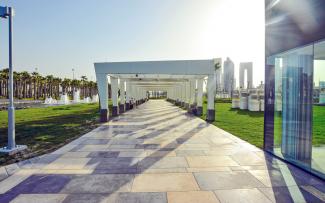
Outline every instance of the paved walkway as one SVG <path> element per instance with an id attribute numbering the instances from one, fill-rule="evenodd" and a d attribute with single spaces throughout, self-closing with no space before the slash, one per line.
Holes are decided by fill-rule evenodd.
<path id="1" fill-rule="evenodd" d="M 164 101 L 150 101 L 128 112 L 65 146 L 55 152 L 37 159 L 27 161 L 20 164 L 22 169 L 0 183 L 0 202 L 54 202 L 100 202 L 183 203 L 200 202 L 204 203 L 229 202 L 306 202 L 320 202 L 325 201 L 325 184 L 316 178 L 294 167 L 287 165 L 249 144 L 224 131 L 206 123 L 198 118 L 187 115 L 184 111 Z"/>

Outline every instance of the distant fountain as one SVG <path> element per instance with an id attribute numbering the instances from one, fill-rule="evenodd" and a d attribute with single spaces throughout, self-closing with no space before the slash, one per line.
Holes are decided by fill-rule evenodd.
<path id="1" fill-rule="evenodd" d="M 99 99 L 98 100 L 98 95 L 97 94 L 92 96 L 92 101 L 93 103 L 97 103 Z"/>
<path id="2" fill-rule="evenodd" d="M 70 103 L 69 99 L 67 94 L 62 94 L 60 98 L 60 101 L 57 103 L 65 105 Z"/>
<path id="3" fill-rule="evenodd" d="M 49 97 L 45 99 L 44 104 L 51 105 L 56 104 L 59 102 L 57 100 L 52 98 L 53 97 Z"/>
<path id="4" fill-rule="evenodd" d="M 82 103 L 91 103 L 91 98 L 89 97 L 85 97 L 82 101 Z"/>
<path id="5" fill-rule="evenodd" d="M 75 92 L 74 90 L 73 99 L 73 103 L 80 103 L 80 90 L 76 90 Z"/>

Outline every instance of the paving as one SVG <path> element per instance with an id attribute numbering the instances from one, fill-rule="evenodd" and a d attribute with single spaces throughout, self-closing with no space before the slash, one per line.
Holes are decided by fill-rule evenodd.
<path id="1" fill-rule="evenodd" d="M 0 202 L 97 202 L 118 203 L 122 202 L 131 203 L 180 203 L 257 202 L 325 202 L 325 182 L 301 170 L 279 160 L 248 143 L 198 118 L 188 114 L 183 110 L 163 100 L 152 100 L 125 113 L 54 152 L 41 157 L 23 162 L 19 164 L 19 170 L 0 182 Z"/>

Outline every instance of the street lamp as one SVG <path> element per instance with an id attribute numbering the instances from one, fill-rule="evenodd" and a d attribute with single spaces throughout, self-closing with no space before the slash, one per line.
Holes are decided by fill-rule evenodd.
<path id="1" fill-rule="evenodd" d="M 27 148 L 27 146 L 23 145 L 16 145 L 15 140 L 15 110 L 14 105 L 13 90 L 14 92 L 13 85 L 13 72 L 12 51 L 12 33 L 13 27 L 12 23 L 14 14 L 14 10 L 10 7 L 1 7 L 0 5 L 0 17 L 3 18 L 8 19 L 9 23 L 9 96 L 8 117 L 8 144 L 6 147 L 0 148 L 0 152 L 6 153 L 9 154 L 13 154 L 18 152 Z"/>

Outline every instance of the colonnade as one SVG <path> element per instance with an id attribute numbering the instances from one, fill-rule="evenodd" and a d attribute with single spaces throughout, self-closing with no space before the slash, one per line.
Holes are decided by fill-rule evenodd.
<path id="1" fill-rule="evenodd" d="M 168 87 L 164 86 L 162 90 L 167 91 L 167 100 L 175 104 L 188 110 L 189 113 L 192 113 L 198 116 L 202 116 L 203 112 L 203 98 L 204 78 L 189 78 L 187 79 L 180 79 L 168 85 Z M 147 91 L 152 89 L 147 86 L 143 87 L 136 82 L 131 80 L 109 76 L 111 82 L 112 116 L 114 117 L 130 109 L 135 105 L 139 105 L 147 101 L 148 97 Z M 104 74 L 98 74 L 97 77 L 100 102 L 100 122 L 107 122 L 109 113 L 108 102 L 108 76 Z M 206 89 L 207 97 L 207 105 L 206 120 L 210 122 L 215 121 L 215 104 L 214 102 L 216 86 L 214 75 L 208 75 Z M 155 86 L 158 91 L 159 87 Z"/>
<path id="2" fill-rule="evenodd" d="M 205 60 L 177 60 L 155 61 L 112 62 L 94 63 L 95 69 L 100 101 L 100 120 L 104 122 L 108 121 L 109 110 L 108 105 L 108 77 L 110 77 L 111 89 L 111 95 L 113 106 L 111 115 L 116 116 L 124 112 L 129 109 L 134 105 L 138 105 L 146 101 L 148 91 L 166 91 L 168 100 L 179 106 L 186 108 L 189 112 L 194 113 L 200 117 L 203 113 L 203 88 L 206 87 L 207 97 L 207 104 L 206 121 L 215 121 L 215 107 L 214 102 L 216 86 L 215 75 L 215 59 L 207 59 Z M 204 86 L 204 79 L 207 79 L 207 84 Z"/>
<path id="3" fill-rule="evenodd" d="M 167 92 L 167 99 L 176 105 L 187 109 L 189 113 L 192 113 L 198 116 L 202 116 L 203 112 L 203 86 L 204 81 L 203 77 L 198 79 L 189 79 L 186 81 L 176 84 L 170 88 Z M 214 102 L 216 86 L 215 78 L 213 75 L 209 75 L 207 79 L 206 91 L 207 93 L 207 105 L 206 120 L 210 122 L 215 121 L 215 104 Z"/>
<path id="4" fill-rule="evenodd" d="M 132 83 L 132 81 L 121 78 L 114 77 L 103 74 L 97 74 L 96 76 L 97 78 L 99 94 L 100 104 L 100 122 L 107 122 L 109 116 L 108 99 L 109 95 L 108 94 L 108 77 L 110 77 L 111 87 L 112 111 L 111 115 L 114 117 L 129 110 L 135 106 L 135 105 L 139 105 L 147 101 L 147 93 L 146 89 L 136 85 Z"/>

